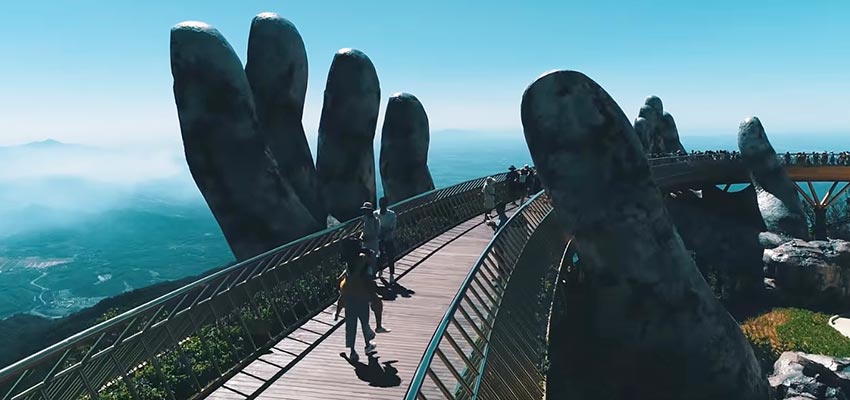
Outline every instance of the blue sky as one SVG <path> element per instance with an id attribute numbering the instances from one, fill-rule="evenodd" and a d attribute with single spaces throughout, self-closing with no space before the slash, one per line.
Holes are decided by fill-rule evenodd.
<path id="1" fill-rule="evenodd" d="M 760 1 L 645 1 L 637 2 L 586 1 L 516 2 L 480 1 L 227 1 L 92 1 L 4 1 L 0 18 L 0 146 L 48 138 L 85 143 L 179 143 L 179 128 L 172 94 L 168 44 L 170 26 L 185 20 L 201 20 L 219 28 L 244 60 L 250 22 L 255 13 L 275 11 L 297 24 L 308 50 L 310 76 L 304 126 L 314 136 L 319 118 L 326 76 L 334 51 L 348 46 L 367 52 L 378 70 L 384 102 L 393 92 L 406 91 L 416 94 L 428 110 L 433 130 L 459 129 L 520 134 L 519 105 L 523 89 L 542 73 L 556 68 L 581 70 L 605 87 L 632 119 L 647 95 L 658 94 L 684 134 L 733 134 L 744 117 L 757 114 L 770 132 L 850 134 L 850 2 L 845 0 L 800 2 Z"/>

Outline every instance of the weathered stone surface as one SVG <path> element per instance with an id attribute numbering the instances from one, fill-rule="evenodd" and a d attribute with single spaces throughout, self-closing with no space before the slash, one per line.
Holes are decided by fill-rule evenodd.
<path id="1" fill-rule="evenodd" d="M 663 145 L 665 151 L 670 153 L 685 152 L 684 146 L 681 143 L 676 124 L 671 114 L 664 112 L 660 122 L 660 128 Z"/>
<path id="2" fill-rule="evenodd" d="M 216 29 L 206 24 L 197 22 L 185 22 L 175 26 L 171 32 L 171 64 L 174 81 L 174 92 L 187 161 L 194 179 L 216 218 L 236 258 L 242 260 L 283 244 L 321 228 L 299 200 L 293 189 L 279 174 L 277 164 L 271 156 L 260 134 L 251 90 L 239 59 L 229 44 Z"/>
<path id="3" fill-rule="evenodd" d="M 291 184 L 301 202 L 319 223 L 324 223 L 328 214 L 320 195 L 320 187 L 312 157 L 302 124 L 302 117 L 307 86 L 308 66 L 304 43 L 296 27 L 289 21 L 274 13 L 261 13 L 252 21 L 248 46 L 248 55 L 245 71 L 253 93 L 257 115 L 264 140 L 278 164 L 281 176 Z"/>
<path id="4" fill-rule="evenodd" d="M 573 386 L 581 398 L 676 399 L 768 399 L 768 387 L 751 348 L 735 322 L 718 301 L 703 279 L 673 226 L 629 120 L 607 93 L 587 76 L 573 71 L 557 71 L 543 76 L 533 83 L 523 94 L 521 115 L 529 150 L 564 228 L 573 233 L 589 287 L 583 313 L 573 323 L 577 337 L 571 362 L 580 366 Z M 604 377 L 605 385 L 598 384 L 600 376 Z"/>
<path id="5" fill-rule="evenodd" d="M 681 144 L 674 118 L 668 113 L 664 112 L 663 108 L 663 104 L 660 98 L 656 96 L 648 96 L 645 101 L 645 105 L 641 107 L 638 118 L 635 121 L 634 128 L 641 140 L 644 149 L 644 153 L 648 154 L 665 153 L 675 153 L 679 151 L 684 151 L 684 146 Z"/>
<path id="6" fill-rule="evenodd" d="M 317 160 L 317 171 L 322 187 L 322 194 L 330 214 L 342 222 L 360 216 L 359 208 L 366 200 L 375 203 L 376 191 L 373 141 L 375 133 L 380 99 L 380 87 L 375 67 L 366 55 L 358 50 L 343 49 L 335 54 L 328 75 L 319 129 Z"/>
<path id="7" fill-rule="evenodd" d="M 740 124 L 738 135 L 738 144 L 742 158 L 751 172 L 751 180 L 757 192 L 759 208 L 767 230 L 776 234 L 792 238 L 809 239 L 809 233 L 805 214 L 795 186 L 781 165 L 758 117 L 751 117 Z"/>
<path id="8" fill-rule="evenodd" d="M 759 234 L 764 228 L 757 205 L 755 191 L 752 186 L 737 192 L 725 192 L 712 185 L 702 188 L 698 191 L 684 191 L 671 194 L 666 198 L 666 206 L 687 249 L 694 253 L 697 267 L 724 303 L 735 303 L 749 301 L 761 294 L 764 288 L 764 274 L 762 264 L 763 248 L 759 241 Z"/>
<path id="9" fill-rule="evenodd" d="M 778 289 L 786 296 L 794 300 L 794 304 L 827 307 L 848 305 L 850 296 L 850 242 L 839 240 L 817 241 L 806 241 L 794 239 L 775 248 L 764 250 L 764 261 L 768 276 L 772 276 Z"/>
<path id="10" fill-rule="evenodd" d="M 433 189 L 434 185 L 430 172 L 427 165 L 430 136 L 428 119 L 424 108 L 416 97 L 407 93 L 399 93 L 390 97 L 385 114 L 382 130 L 380 161 L 380 169 L 384 194 L 391 204 Z"/>
<path id="11" fill-rule="evenodd" d="M 774 372 L 768 379 L 771 387 L 775 390 L 774 398 L 787 400 L 796 399 L 810 399 L 843 400 L 850 399 L 850 358 L 838 358 L 822 355 L 808 354 L 800 352 L 784 352 L 774 364 Z"/>
<path id="12" fill-rule="evenodd" d="M 649 120 L 643 117 L 638 117 L 634 123 L 634 129 L 641 143 L 644 153 L 649 154 L 653 148 L 652 135 L 652 125 Z"/>
<path id="13" fill-rule="evenodd" d="M 654 95 L 650 95 L 645 100 L 645 105 L 650 107 L 655 110 L 656 114 L 661 116 L 664 111 L 662 100 L 658 97 Z"/>

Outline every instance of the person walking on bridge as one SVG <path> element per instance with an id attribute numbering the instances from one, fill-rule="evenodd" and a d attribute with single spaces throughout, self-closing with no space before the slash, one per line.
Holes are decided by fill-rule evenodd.
<path id="1" fill-rule="evenodd" d="M 394 286 L 395 280 L 395 272 L 394 268 L 396 252 L 394 237 L 395 230 L 397 223 L 397 214 L 392 210 L 388 209 L 388 199 L 382 196 L 379 200 L 379 210 L 375 213 L 380 222 L 379 245 L 379 251 L 383 261 L 378 275 L 381 276 L 384 267 L 389 267 L 389 284 Z M 385 261 L 386 265 L 383 265 Z"/>
<path id="2" fill-rule="evenodd" d="M 361 210 L 363 214 L 363 225 L 361 237 L 364 249 L 370 250 L 366 252 L 367 260 L 367 271 L 370 276 L 375 277 L 377 260 L 379 253 L 379 249 L 380 221 L 373 211 L 375 211 L 372 203 L 367 201 L 362 205 Z"/>
<path id="3" fill-rule="evenodd" d="M 492 177 L 487 177 L 484 182 L 481 192 L 483 196 L 484 216 L 484 223 L 488 222 L 490 219 L 490 212 L 496 207 L 495 200 L 496 195 L 495 186 L 495 179 Z"/>
<path id="4" fill-rule="evenodd" d="M 518 190 L 521 194 L 520 195 L 520 204 L 524 202 L 527 194 L 527 186 L 530 178 L 529 174 L 530 170 L 529 166 L 527 164 L 519 171 L 518 186 Z"/>
<path id="5" fill-rule="evenodd" d="M 520 195 L 519 191 L 521 186 L 519 182 L 520 174 L 516 171 L 516 167 L 514 165 L 510 165 L 508 169 L 509 171 L 506 175 L 506 180 L 508 188 L 510 195 L 513 200 L 513 204 L 517 206 L 517 199 Z"/>
<path id="6" fill-rule="evenodd" d="M 376 336 L 369 323 L 369 306 L 372 296 L 371 286 L 372 282 L 367 272 L 367 255 L 357 250 L 356 254 L 347 254 L 346 273 L 339 282 L 340 294 L 334 319 L 338 319 L 342 307 L 346 310 L 345 327 L 345 333 L 346 347 L 350 349 L 349 360 L 356 362 L 360 359 L 355 349 L 357 326 L 359 321 L 365 344 L 365 351 L 367 355 L 375 351 L 376 345 L 371 342 Z M 343 252 L 351 250 L 344 248 Z"/>

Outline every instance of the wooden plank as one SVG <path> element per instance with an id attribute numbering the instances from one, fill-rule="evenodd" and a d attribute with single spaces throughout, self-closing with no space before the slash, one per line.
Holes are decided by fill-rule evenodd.
<path id="1" fill-rule="evenodd" d="M 452 229 L 408 254 L 396 263 L 399 286 L 392 289 L 382 288 L 382 293 L 392 293 L 384 303 L 384 325 L 392 329 L 391 333 L 379 334 L 376 340 L 378 352 L 373 359 L 363 354 L 363 339 L 359 331 L 356 344 L 360 359 L 358 363 L 349 363 L 344 343 L 344 326 L 327 324 L 329 315 L 335 310 L 335 305 L 325 310 L 313 320 L 273 347 L 272 353 L 261 356 L 208 397 L 219 399 L 249 398 L 270 399 L 397 399 L 403 396 L 437 325 L 466 275 L 492 237 L 494 232 L 476 217 Z M 370 323 L 374 327 L 374 315 L 370 314 Z"/>

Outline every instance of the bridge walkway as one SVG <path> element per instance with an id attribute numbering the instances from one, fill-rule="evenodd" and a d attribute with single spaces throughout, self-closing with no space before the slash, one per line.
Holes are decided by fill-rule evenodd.
<path id="1" fill-rule="evenodd" d="M 208 398 L 226 400 L 263 399 L 398 399 L 403 397 L 435 329 L 470 269 L 494 235 L 492 229 L 482 223 L 482 216 L 476 216 L 403 256 L 396 264 L 397 284 L 391 288 L 379 285 L 384 298 L 384 325 L 393 331 L 377 335 L 378 351 L 374 358 L 367 358 L 362 349 L 363 341 L 359 331 L 356 344 L 360 358 L 359 362 L 349 362 L 345 346 L 345 335 L 342 317 L 338 322 L 333 320 L 335 305 L 330 306 L 272 348 L 270 353 L 262 355 L 210 394 Z M 374 328 L 374 314 L 370 314 L 370 324 Z"/>

